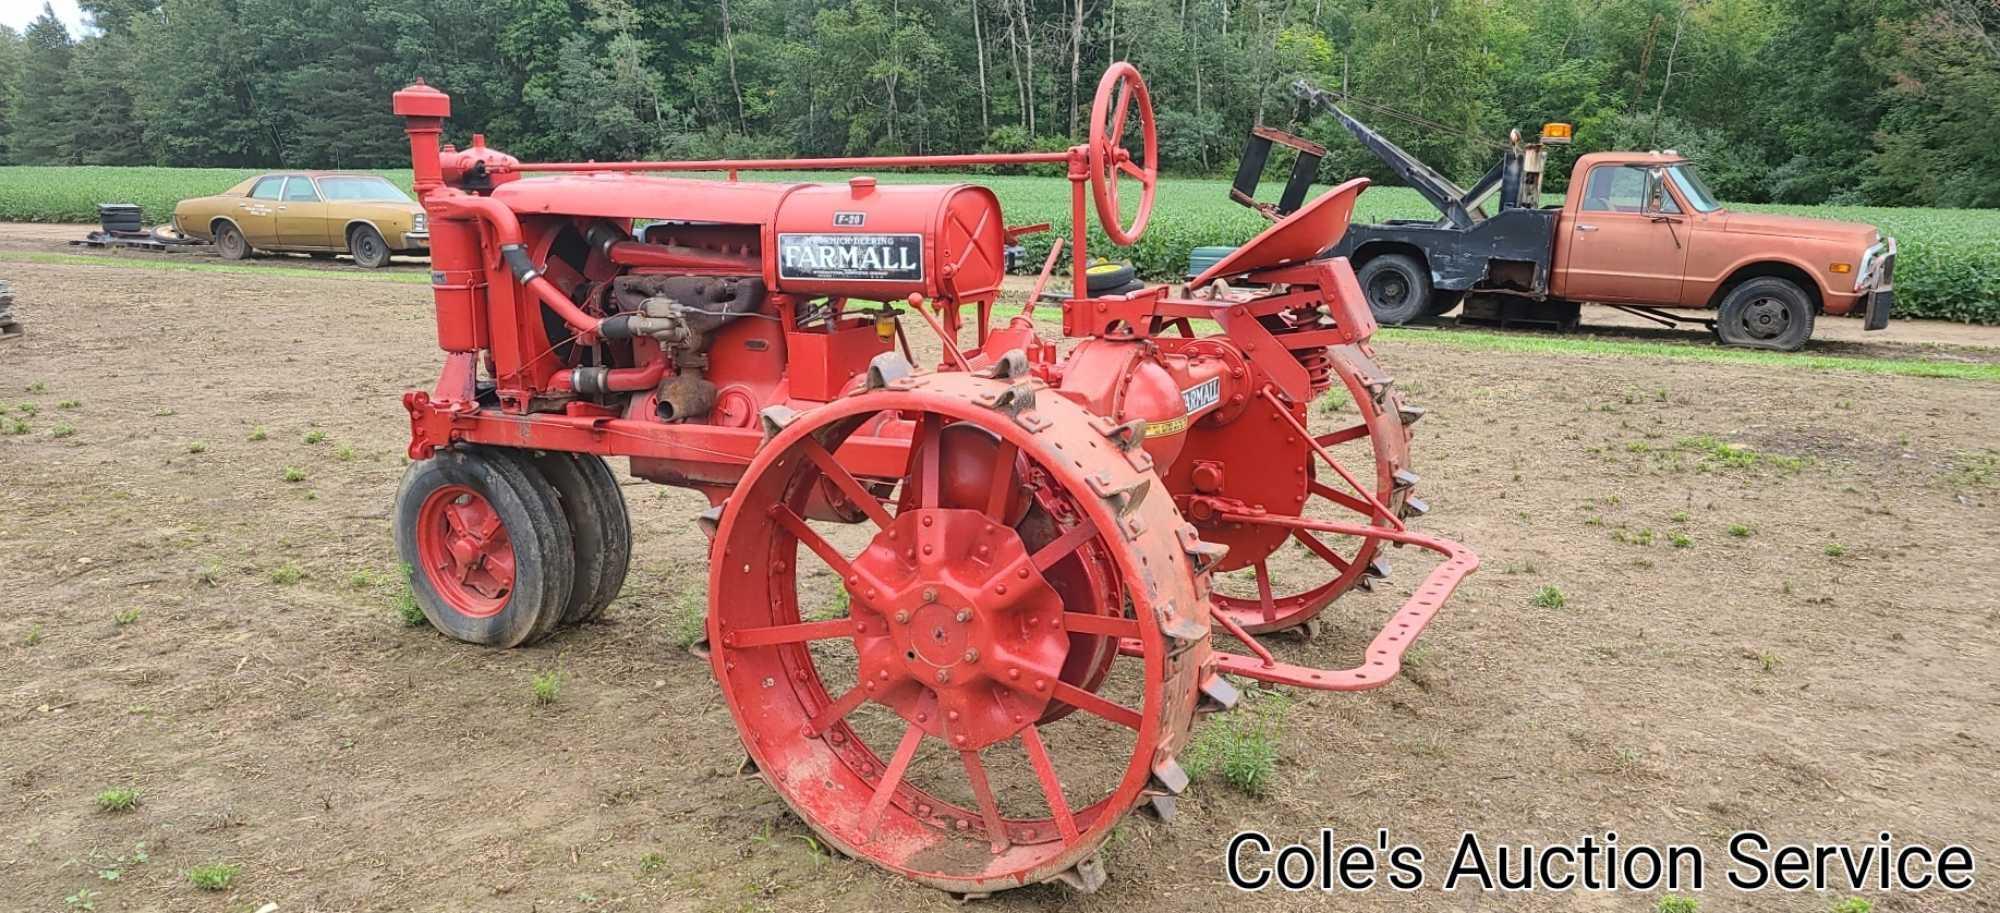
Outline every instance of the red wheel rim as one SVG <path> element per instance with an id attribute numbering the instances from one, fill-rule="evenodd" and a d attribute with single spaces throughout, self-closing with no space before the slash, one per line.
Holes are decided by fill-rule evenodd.
<path id="1" fill-rule="evenodd" d="M 485 497 L 465 485 L 447 485 L 432 492 L 420 506 L 417 521 L 417 552 L 434 591 L 453 610 L 470 618 L 492 617 L 504 609 L 513 590 L 516 569 L 512 543 L 497 512 Z"/>
<path id="2" fill-rule="evenodd" d="M 1097 473 L 1114 484 L 1137 479 L 1124 454 L 1089 426 L 1087 412 L 1045 392 L 1036 434 L 976 403 L 992 384 L 962 373 L 926 376 L 923 391 L 891 391 L 839 401 L 809 414 L 767 444 L 737 489 L 716 540 L 709 624 L 715 670 L 753 760 L 803 820 L 841 851 L 947 891 L 983 892 L 1043 881 L 1083 865 L 1182 744 L 1207 643 L 1197 595 L 1167 499 L 1146 499 L 1123 522 L 1083 481 Z M 979 452 L 989 466 L 1021 468 L 1027 487 L 1044 471 L 1076 512 L 1059 520 L 1054 541 L 1024 540 L 1011 525 L 1008 486 L 987 485 L 969 505 L 959 503 L 952 465 L 974 461 L 939 453 L 948 423 L 969 422 L 994 433 L 1000 447 Z M 897 473 L 906 497 L 891 498 L 832 457 L 852 433 L 888 411 L 914 418 L 908 468 Z M 817 531 L 805 521 L 815 496 L 831 486 L 867 517 L 858 527 Z M 1072 589 L 1113 584 L 1110 606 L 1064 594 L 1062 566 L 1100 549 L 1117 582 L 1069 574 Z M 830 576 L 850 593 L 844 613 L 816 616 L 798 581 Z M 1124 643 L 1113 690 L 1096 690 L 1110 659 L 1099 647 Z M 1164 629 L 1170 626 L 1192 645 L 1168 656 Z M 1128 586 L 1150 569 L 1155 586 Z"/>
<path id="3" fill-rule="evenodd" d="M 1239 586 L 1218 576 L 1212 599 L 1215 612 L 1226 614 L 1251 635 L 1291 629 L 1314 619 L 1323 609 L 1363 580 L 1379 552 L 1381 541 L 1372 539 L 1329 543 L 1306 531 L 1247 524 L 1263 533 L 1263 541 L 1253 545 L 1226 527 L 1216 528 L 1196 520 L 1205 539 L 1233 545 L 1231 555 L 1218 569 L 1219 574 L 1247 567 L 1255 572 L 1254 592 L 1226 592 Z M 1342 346 L 1328 350 L 1323 364 L 1336 388 L 1346 390 L 1354 416 L 1335 420 L 1342 427 L 1313 439 L 1321 447 L 1351 459 L 1361 454 L 1337 449 L 1349 444 L 1368 453 L 1372 465 L 1357 476 L 1373 487 L 1371 493 L 1394 511 L 1400 511 L 1411 492 L 1398 483 L 1398 474 L 1409 467 L 1408 430 L 1402 421 L 1400 397 L 1392 387 L 1378 396 L 1364 383 L 1355 362 L 1369 357 L 1357 348 Z M 1372 516 L 1309 449 L 1301 447 L 1296 458 L 1306 471 L 1305 497 L 1294 506 L 1272 504 L 1272 516 L 1309 516 L 1313 506 L 1330 505 L 1337 519 L 1383 526 L 1387 521 Z M 1279 578 L 1266 561 L 1278 547 L 1299 545 L 1313 557 L 1306 565 L 1325 575 L 1318 584 Z"/>

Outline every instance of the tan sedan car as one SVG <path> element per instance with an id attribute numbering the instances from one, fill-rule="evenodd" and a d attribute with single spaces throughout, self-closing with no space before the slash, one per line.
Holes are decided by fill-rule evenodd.
<path id="1" fill-rule="evenodd" d="M 428 255 L 428 236 L 425 212 L 401 189 L 379 175 L 318 171 L 268 174 L 250 178 L 220 194 L 183 200 L 174 208 L 174 226 L 186 235 L 214 243 L 224 259 L 239 260 L 249 257 L 254 250 L 304 252 L 320 258 L 348 252 L 359 266 L 373 268 L 386 265 L 393 254 Z"/>

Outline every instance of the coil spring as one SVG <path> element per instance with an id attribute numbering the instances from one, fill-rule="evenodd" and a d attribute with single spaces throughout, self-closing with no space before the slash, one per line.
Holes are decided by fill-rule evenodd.
<path id="1" fill-rule="evenodd" d="M 1332 381 L 1332 360 L 1329 350 L 1324 347 L 1309 349 L 1291 350 L 1294 356 L 1307 372 L 1312 392 L 1315 397 L 1330 388 Z"/>

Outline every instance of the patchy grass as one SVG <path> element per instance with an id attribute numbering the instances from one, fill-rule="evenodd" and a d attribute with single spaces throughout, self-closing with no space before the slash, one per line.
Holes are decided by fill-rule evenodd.
<path id="1" fill-rule="evenodd" d="M 283 480 L 288 483 L 296 483 L 304 481 L 307 477 L 307 471 L 300 467 L 288 466 L 283 469 L 281 476 Z"/>
<path id="2" fill-rule="evenodd" d="M 29 433 L 31 428 L 27 422 L 19 419 L 9 419 L 0 422 L 0 429 L 4 429 L 6 433 L 13 435 L 24 435 Z"/>
<path id="3" fill-rule="evenodd" d="M 140 794 L 136 789 L 128 787 L 111 787 L 103 790 L 96 794 L 94 801 L 101 810 L 112 812 L 125 812 L 136 808 L 140 802 Z"/>
<path id="4" fill-rule="evenodd" d="M 1323 415 L 1332 415 L 1337 414 L 1347 409 L 1351 401 L 1351 397 L 1345 388 L 1336 386 L 1327 390 L 1316 403 L 1317 411 Z"/>
<path id="5" fill-rule="evenodd" d="M 248 434 L 247 439 L 252 442 L 260 442 L 268 439 L 268 433 L 266 429 L 261 426 L 256 426 Z"/>
<path id="6" fill-rule="evenodd" d="M 1531 605 L 1541 608 L 1550 609 L 1562 609 L 1566 604 L 1566 598 L 1558 587 L 1551 585 L 1544 585 L 1530 599 Z"/>
<path id="7" fill-rule="evenodd" d="M 114 624 L 119 627 L 124 627 L 137 622 L 141 615 L 141 610 L 137 608 L 132 608 L 115 613 L 113 617 Z"/>
<path id="8" fill-rule="evenodd" d="M 50 432 L 50 437 L 59 439 L 71 437 L 77 432 L 73 426 L 66 423 L 62 423 L 55 426 Z"/>
<path id="9" fill-rule="evenodd" d="M 670 641 L 682 648 L 690 647 L 705 638 L 706 628 L 707 595 L 704 587 L 690 586 L 679 591 L 667 607 L 665 627 Z"/>
<path id="10" fill-rule="evenodd" d="M 210 863 L 192 867 L 187 872 L 187 878 L 192 885 L 202 890 L 217 892 L 224 891 L 230 888 L 243 869 L 240 865 L 224 863 Z"/>
<path id="11" fill-rule="evenodd" d="M 1733 538 L 1743 539 L 1748 538 L 1753 535 L 1753 528 L 1744 524 L 1738 523 L 1730 525 L 1727 529 L 1727 534 Z"/>
<path id="12" fill-rule="evenodd" d="M 1634 532 L 1623 529 L 1616 529 L 1612 531 L 1611 538 L 1618 543 L 1644 546 L 1649 546 L 1654 542 L 1655 532 L 1648 528 Z"/>
<path id="13" fill-rule="evenodd" d="M 428 624 L 427 617 L 417 602 L 411 587 L 406 585 L 397 592 L 394 605 L 397 616 L 404 626 L 411 627 L 419 627 Z"/>
<path id="14" fill-rule="evenodd" d="M 307 432 L 303 437 L 303 443 L 310 445 L 315 445 L 321 443 L 326 440 L 326 435 L 323 431 L 317 430 Z"/>
<path id="15" fill-rule="evenodd" d="M 1207 718 L 1180 759 L 1191 778 L 1200 778 L 1213 773 L 1231 786 L 1249 795 L 1261 797 L 1269 794 L 1280 753 L 1279 745 L 1290 704 L 1289 696 L 1285 692 L 1250 690 L 1233 712 Z"/>
<path id="16" fill-rule="evenodd" d="M 1588 336 L 1553 336 L 1515 330 L 1503 333 L 1480 330 L 1382 327 L 1375 338 L 1404 344 L 1541 355 L 1650 357 L 1670 361 L 1734 364 L 1811 371 L 1847 371 L 1864 374 L 1949 378 L 2000 383 L 2000 363 L 1949 362 L 1926 357 L 1894 358 L 1788 353 L 1726 348 L 1710 342 L 1666 342 L 1611 339 Z"/>
<path id="17" fill-rule="evenodd" d="M 1831 913 L 1873 913 L 1874 908 L 1872 902 L 1866 899 L 1857 897 L 1849 897 L 1833 903 L 1829 909 Z"/>
<path id="18" fill-rule="evenodd" d="M 1669 894 L 1658 899 L 1655 908 L 1655 913 L 1698 913 L 1699 905 L 1696 899 L 1688 896 L 1676 894 Z"/>
<path id="19" fill-rule="evenodd" d="M 1827 557 L 1834 558 L 1839 558 L 1844 556 L 1847 552 L 1846 547 L 1838 543 L 1829 543 L 1824 547 L 1823 552 Z"/>
<path id="20" fill-rule="evenodd" d="M 1677 549 L 1685 549 L 1692 548 L 1694 544 L 1693 538 L 1683 532 L 1675 531 L 1669 534 L 1669 542 L 1671 546 Z"/>
<path id="21" fill-rule="evenodd" d="M 203 441 L 197 440 L 187 444 L 187 452 L 190 454 L 200 454 L 206 452 L 208 445 Z"/>
<path id="22" fill-rule="evenodd" d="M 306 573 L 294 563 L 288 562 L 270 571 L 269 578 L 272 583 L 284 586 L 295 585 L 303 580 Z"/>
<path id="23" fill-rule="evenodd" d="M 531 681 L 531 689 L 535 704 L 550 705 L 556 703 L 559 698 L 563 681 L 563 675 L 558 670 L 548 670 L 534 675 Z"/>
<path id="24" fill-rule="evenodd" d="M 201 584 L 213 587 L 223 575 L 224 571 L 220 565 L 211 562 L 200 565 L 195 572 L 196 581 Z"/>
<path id="25" fill-rule="evenodd" d="M 1956 488 L 1994 487 L 2000 485 L 2000 451 L 1988 449 L 1980 451 L 1962 451 L 1952 458 L 1948 481 Z"/>

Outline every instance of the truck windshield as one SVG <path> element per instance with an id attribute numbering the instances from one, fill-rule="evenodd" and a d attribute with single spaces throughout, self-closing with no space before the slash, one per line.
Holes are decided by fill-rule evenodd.
<path id="1" fill-rule="evenodd" d="M 410 202 L 410 198 L 387 180 L 375 177 L 331 176 L 319 178 L 319 184 L 328 199 L 332 201 L 365 202 Z"/>
<path id="2" fill-rule="evenodd" d="M 1695 210 L 1706 213 L 1718 210 L 1721 206 L 1690 165 L 1684 163 L 1671 166 L 1668 170 L 1671 177 L 1681 194 Z"/>

